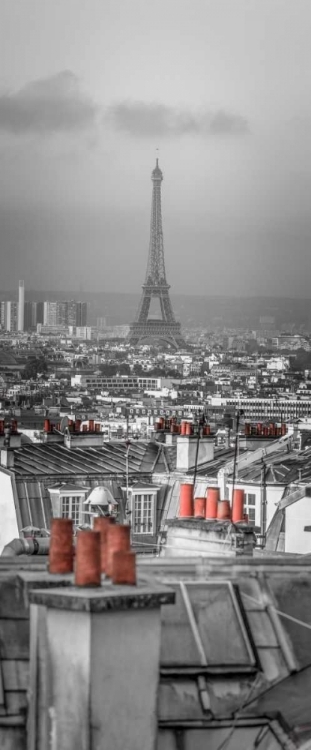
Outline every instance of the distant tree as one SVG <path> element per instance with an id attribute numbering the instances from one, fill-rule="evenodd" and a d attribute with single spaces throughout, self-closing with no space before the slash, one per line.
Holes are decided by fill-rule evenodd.
<path id="1" fill-rule="evenodd" d="M 140 364 L 135 364 L 133 367 L 133 374 L 137 376 L 143 376 L 146 374 L 144 370 Z"/>
<path id="2" fill-rule="evenodd" d="M 120 351 L 116 351 L 112 352 L 112 357 L 116 360 L 124 360 L 126 356 L 124 352 Z"/>
<path id="3" fill-rule="evenodd" d="M 306 351 L 303 349 L 298 349 L 296 353 L 296 357 L 291 359 L 291 370 L 297 370 L 301 371 L 305 369 L 311 369 L 311 352 Z"/>
<path id="4" fill-rule="evenodd" d="M 45 359 L 42 355 L 38 357 L 29 359 L 26 364 L 23 376 L 26 379 L 36 379 L 39 374 L 46 374 L 48 367 Z"/>
<path id="5" fill-rule="evenodd" d="M 252 354 L 259 351 L 259 346 L 258 342 L 254 339 L 251 339 L 246 342 L 246 351 L 248 354 Z"/>
<path id="6" fill-rule="evenodd" d="M 176 379 L 179 379 L 179 381 L 182 377 L 181 373 L 177 370 L 173 368 L 172 368 L 165 371 L 165 377 Z"/>
<path id="7" fill-rule="evenodd" d="M 118 368 L 117 365 L 101 364 L 100 366 L 99 364 L 99 369 L 102 374 L 107 377 L 114 377 L 117 373 Z"/>
<path id="8" fill-rule="evenodd" d="M 118 375 L 131 375 L 131 370 L 130 366 L 126 363 L 121 363 L 121 364 L 117 366 L 117 371 Z"/>

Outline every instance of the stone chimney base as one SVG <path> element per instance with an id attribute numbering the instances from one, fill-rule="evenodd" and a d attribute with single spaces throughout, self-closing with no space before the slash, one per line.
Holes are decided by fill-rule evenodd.
<path id="1" fill-rule="evenodd" d="M 63 590 L 36 591 L 31 594 L 32 608 L 46 607 L 45 623 L 41 626 L 46 629 L 46 644 L 42 646 L 36 664 L 31 664 L 31 670 L 36 670 L 42 659 L 46 662 L 41 688 L 46 697 L 45 715 L 46 721 L 36 726 L 36 747 L 58 750 L 126 750 L 154 750 L 157 730 L 156 707 L 158 683 L 161 626 L 160 609 L 162 604 L 174 602 L 174 593 L 162 585 L 144 583 L 136 586 L 112 586 L 109 582 L 98 589 L 74 588 Z"/>

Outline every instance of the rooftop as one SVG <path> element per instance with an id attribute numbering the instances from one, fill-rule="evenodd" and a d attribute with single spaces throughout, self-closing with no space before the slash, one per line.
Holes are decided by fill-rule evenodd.
<path id="1" fill-rule="evenodd" d="M 15 357 L 11 354 L 11 352 L 5 349 L 0 348 L 0 367 L 5 366 L 15 366 L 17 365 L 17 361 Z"/>
<path id="2" fill-rule="evenodd" d="M 265 468 L 265 482 L 275 484 L 287 485 L 298 480 L 311 479 L 311 448 L 301 451 L 286 451 L 264 457 L 245 468 L 239 469 L 238 477 L 238 481 L 242 481 L 256 483 L 260 483 L 262 479 L 263 465 Z"/>
<path id="3" fill-rule="evenodd" d="M 71 610 L 97 613 L 95 617 L 111 617 L 117 610 L 128 625 L 121 638 L 130 638 L 127 611 L 131 606 L 136 628 L 140 632 L 142 608 L 147 607 L 150 613 L 156 603 L 162 602 L 160 652 L 158 663 L 157 746 L 160 750 L 177 747 L 194 748 L 225 748 L 229 750 L 293 750 L 311 741 L 310 708 L 311 655 L 310 650 L 311 593 L 311 562 L 304 557 L 265 557 L 261 559 L 230 559 L 223 557 L 188 560 L 184 558 L 144 560 L 138 563 L 138 587 L 115 586 L 103 579 L 101 589 L 78 590 L 72 587 L 72 576 L 50 576 L 39 558 L 29 560 L 0 558 L 0 671 L 4 698 L 1 705 L 0 734 L 10 725 L 14 695 L 15 714 L 19 719 L 21 741 L 19 745 L 4 744 L 9 748 L 24 750 L 26 744 L 27 692 L 29 688 L 29 600 L 64 609 L 64 616 L 70 617 Z M 115 646 L 113 654 L 115 669 L 109 680 L 123 680 L 122 659 Z M 105 692 L 112 683 L 103 681 L 101 700 L 105 703 Z M 90 671 L 90 680 L 95 680 L 96 666 Z M 104 657 L 99 648 L 96 658 L 99 662 Z M 143 683 L 135 681 L 136 690 L 143 689 Z M 137 658 L 136 650 L 133 654 L 133 671 Z M 112 710 L 118 711 L 118 705 L 113 704 Z"/>
<path id="4" fill-rule="evenodd" d="M 33 477 L 41 476 L 52 477 L 67 475 L 78 476 L 123 474 L 125 472 L 127 449 L 125 442 L 108 442 L 99 447 L 85 447 L 67 449 L 64 445 L 59 443 L 37 444 L 28 444 L 14 450 L 14 466 L 12 470 L 15 474 L 17 479 L 29 475 Z M 129 474 L 135 474 L 139 472 L 143 474 L 151 473 L 162 448 L 154 442 L 135 441 L 130 444 L 128 455 L 128 464 Z"/>

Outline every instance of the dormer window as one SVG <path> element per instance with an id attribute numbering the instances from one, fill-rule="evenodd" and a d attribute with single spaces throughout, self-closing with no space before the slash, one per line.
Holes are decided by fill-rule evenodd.
<path id="1" fill-rule="evenodd" d="M 134 535 L 139 534 L 145 534 L 154 535 L 156 531 L 156 503 L 158 486 L 150 485 L 136 484 L 131 489 L 131 514 L 132 530 Z"/>
<path id="2" fill-rule="evenodd" d="M 133 534 L 154 534 L 154 494 L 138 494 L 133 497 L 134 502 L 133 517 Z"/>
<path id="3" fill-rule="evenodd" d="M 85 519 L 83 511 L 83 503 L 88 492 L 89 492 L 89 488 L 71 484 L 65 484 L 56 485 L 48 489 L 51 498 L 53 517 L 72 519 L 74 526 L 78 526 L 85 522 Z"/>
<path id="4" fill-rule="evenodd" d="M 82 523 L 82 496 L 80 495 L 76 496 L 72 495 L 61 496 L 61 518 L 67 518 L 72 519 L 74 525 L 77 526 Z"/>

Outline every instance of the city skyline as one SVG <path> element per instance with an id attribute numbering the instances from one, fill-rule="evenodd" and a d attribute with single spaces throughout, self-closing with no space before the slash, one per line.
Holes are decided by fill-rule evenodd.
<path id="1" fill-rule="evenodd" d="M 0 179 L 0 235 L 2 288 L 11 290 L 22 276 L 27 288 L 42 289 L 48 277 L 50 289 L 63 290 L 67 288 L 139 293 L 142 280 L 140 272 L 148 249 L 150 200 L 148 174 L 158 147 L 165 180 L 165 233 L 167 273 L 176 294 L 309 297 L 311 224 L 310 216 L 311 154 L 309 140 L 310 118 L 310 84 L 306 74 L 311 62 L 308 28 L 311 8 L 306 0 L 285 3 L 280 0 L 226 0 L 158 1 L 156 15 L 150 1 L 133 0 L 129 3 L 93 0 L 87 7 L 70 0 L 61 5 L 30 0 L 22 6 L 15 0 L 0 0 L 1 11 L 0 152 L 3 164 Z"/>
<path id="2" fill-rule="evenodd" d="M 8 300 L 0 300 L 0 327 L 1 331 L 14 332 L 20 333 L 33 331 L 40 326 L 47 328 L 64 328 L 65 326 L 78 327 L 85 327 L 87 323 L 88 307 L 88 302 L 74 299 L 63 299 L 38 301 L 33 299 L 33 292 L 28 293 L 29 299 L 25 299 L 25 289 L 24 280 L 19 280 L 18 293 L 18 299 Z"/>

